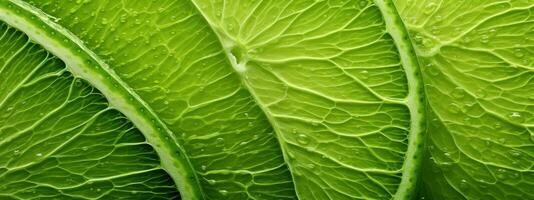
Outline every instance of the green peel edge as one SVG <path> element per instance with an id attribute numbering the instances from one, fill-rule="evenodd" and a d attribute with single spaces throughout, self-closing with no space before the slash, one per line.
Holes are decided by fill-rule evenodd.
<path id="1" fill-rule="evenodd" d="M 402 178 L 398 188 L 393 198 L 394 200 L 414 199 L 416 194 L 418 181 L 421 168 L 424 151 L 424 141 L 426 130 L 426 102 L 423 82 L 417 57 L 408 32 L 392 0 L 373 0 L 381 12 L 386 25 L 386 30 L 393 39 L 398 50 L 402 65 L 406 75 L 408 87 L 408 94 L 405 100 L 410 112 L 410 129 L 408 137 L 408 148 L 405 157 L 402 170 Z"/>

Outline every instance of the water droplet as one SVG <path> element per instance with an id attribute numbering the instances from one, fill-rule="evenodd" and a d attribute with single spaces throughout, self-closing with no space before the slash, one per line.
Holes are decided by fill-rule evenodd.
<path id="1" fill-rule="evenodd" d="M 506 179 L 507 177 L 507 170 L 505 169 L 500 168 L 502 169 L 497 169 L 497 173 L 496 174 L 497 178 L 502 179 Z"/>
<path id="2" fill-rule="evenodd" d="M 295 170 L 294 175 L 299 177 L 303 175 L 302 174 L 299 170 Z"/>
<path id="3" fill-rule="evenodd" d="M 502 127 L 501 123 L 498 122 L 494 124 L 493 128 L 498 129 L 502 128 Z"/>
<path id="4" fill-rule="evenodd" d="M 471 38 L 467 36 L 466 36 L 463 38 L 462 39 L 460 42 L 464 44 L 469 43 L 471 42 Z"/>
<path id="5" fill-rule="evenodd" d="M 20 150 L 15 150 L 14 153 L 14 155 L 16 155 L 20 154 Z"/>
<path id="6" fill-rule="evenodd" d="M 431 29 L 431 33 L 435 35 L 438 34 L 439 34 L 439 28 L 435 26 L 434 25 Z"/>
<path id="7" fill-rule="evenodd" d="M 521 114 L 518 112 L 512 112 L 510 115 L 510 117 L 521 117 Z"/>
<path id="8" fill-rule="evenodd" d="M 37 153 L 36 156 L 39 157 L 43 156 L 43 154 L 41 153 Z"/>
<path id="9" fill-rule="evenodd" d="M 360 72 L 362 79 L 368 79 L 369 78 L 368 75 L 369 77 L 369 72 L 366 70 L 364 70 Z"/>
<path id="10" fill-rule="evenodd" d="M 216 141 L 216 147 L 220 147 L 224 146 L 225 141 L 224 140 L 223 138 L 217 138 Z"/>
<path id="11" fill-rule="evenodd" d="M 508 116 L 509 119 L 515 122 L 523 122 L 524 120 L 524 119 L 521 113 L 519 112 L 511 112 Z"/>
<path id="12" fill-rule="evenodd" d="M 515 49 L 514 54 L 516 57 L 520 58 L 524 57 L 524 54 L 521 49 Z"/>
<path id="13" fill-rule="evenodd" d="M 489 41 L 489 36 L 487 35 L 482 35 L 480 39 L 480 42 L 483 43 L 488 43 Z"/>
<path id="14" fill-rule="evenodd" d="M 496 36 L 496 30 L 494 29 L 490 29 L 489 31 L 490 35 L 494 36 L 495 34 Z"/>
<path id="15" fill-rule="evenodd" d="M 288 153 L 288 157 L 291 159 L 295 159 L 295 155 L 292 153 Z"/>
<path id="16" fill-rule="evenodd" d="M 521 156 L 521 152 L 514 150 L 510 150 L 509 153 L 514 157 L 520 157 Z"/>
<path id="17" fill-rule="evenodd" d="M 208 183 L 211 185 L 213 185 L 217 182 L 216 181 L 211 179 L 209 181 L 208 179 Z"/>
<path id="18" fill-rule="evenodd" d="M 359 2 L 359 6 L 362 8 L 366 7 L 368 3 L 366 0 L 362 0 Z"/>
<path id="19" fill-rule="evenodd" d="M 297 141 L 301 144 L 305 145 L 309 143 L 310 142 L 310 138 L 306 135 L 301 133 L 302 134 L 298 134 L 297 137 Z"/>
<path id="20" fill-rule="evenodd" d="M 464 179 L 463 178 L 460 182 L 460 188 L 464 190 L 468 189 L 469 187 L 467 181 Z"/>
<path id="21" fill-rule="evenodd" d="M 226 190 L 219 190 L 219 193 L 224 196 L 228 195 L 228 191 Z"/>
<path id="22" fill-rule="evenodd" d="M 439 163 L 439 165 L 442 171 L 445 172 L 449 172 L 451 169 L 453 164 L 450 162 L 441 162 L 443 163 Z"/>
<path id="23" fill-rule="evenodd" d="M 205 165 L 201 165 L 201 169 L 205 171 L 207 167 Z"/>
<path id="24" fill-rule="evenodd" d="M 492 141 L 491 138 L 486 138 L 485 137 L 484 142 L 488 149 L 492 144 L 491 141 Z"/>
<path id="25" fill-rule="evenodd" d="M 83 151 L 87 151 L 88 149 L 89 148 L 85 146 L 83 147 L 82 148 Z"/>

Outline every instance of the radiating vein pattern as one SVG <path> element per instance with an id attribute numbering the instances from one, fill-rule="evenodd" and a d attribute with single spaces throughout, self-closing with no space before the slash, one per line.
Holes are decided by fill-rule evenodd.
<path id="1" fill-rule="evenodd" d="M 87 83 L 72 76 L 61 61 L 30 40 L 22 33 L 0 22 L 0 185 L 0 199 L 117 199 L 121 198 L 134 199 L 174 199 L 180 197 L 171 178 L 161 169 L 159 159 L 151 146 L 147 144 L 142 134 L 119 112 L 109 107 L 105 98 Z"/>
<path id="2" fill-rule="evenodd" d="M 534 187 L 534 98 L 534 0 L 450 1 L 413 0 L 396 2 L 412 33 L 412 39 L 416 44 L 421 63 L 424 68 L 424 78 L 431 110 L 428 146 L 429 156 L 425 163 L 424 180 L 428 199 L 534 199 L 532 191 Z"/>
<path id="3" fill-rule="evenodd" d="M 178 143 L 184 147 L 188 157 L 196 171 L 206 199 L 294 199 L 295 195 L 290 173 L 283 159 L 278 142 L 265 115 L 255 102 L 229 64 L 215 33 L 189 1 L 170 0 L 162 1 L 117 1 L 98 0 L 94 1 L 32 1 L 34 5 L 50 15 L 57 18 L 57 22 L 77 35 L 90 49 L 107 62 L 120 77 L 147 103 L 175 134 Z"/>
<path id="4" fill-rule="evenodd" d="M 208 1 L 204 0 L 186 1 L 50 1 L 30 1 L 83 40 L 87 46 L 108 63 L 123 80 L 139 94 L 175 134 L 179 143 L 184 146 L 198 176 L 207 199 L 295 199 L 294 185 L 302 199 L 389 199 L 395 192 L 400 180 L 410 122 L 409 111 L 404 102 L 407 94 L 406 78 L 391 36 L 387 33 L 379 10 L 369 1 L 330 0 L 326 1 Z"/>
<path id="5" fill-rule="evenodd" d="M 405 103 L 407 92 L 405 74 L 400 63 L 399 55 L 390 36 L 386 31 L 384 22 L 377 7 L 367 1 L 228 1 L 193 0 L 196 5 L 216 32 L 241 78 L 268 117 L 277 134 L 293 177 L 298 196 L 302 199 L 389 199 L 395 193 L 400 180 L 402 166 L 407 146 L 407 135 L 410 123 L 409 111 Z"/>
<path id="6" fill-rule="evenodd" d="M 78 37 L 92 54 L 107 63 L 126 85 L 139 96 L 174 135 L 173 139 L 186 150 L 186 157 L 192 164 L 205 199 L 391 199 L 396 193 L 403 174 L 408 149 L 413 149 L 407 138 L 415 132 L 413 114 L 425 107 L 413 103 L 422 95 L 412 95 L 415 76 L 410 66 L 403 66 L 414 52 L 399 52 L 408 39 L 390 24 L 402 23 L 383 10 L 388 1 L 378 1 L 382 11 L 369 0 L 137 0 L 119 1 L 97 0 L 25 0 Z M 534 0 L 394 0 L 409 33 L 421 66 L 429 108 L 427 151 L 423 175 L 424 185 L 422 197 L 432 199 L 533 199 L 534 177 Z M 29 40 L 26 36 L 0 23 L 0 199 L 61 198 L 102 199 L 131 198 L 178 198 L 175 186 L 161 168 L 159 160 L 140 132 L 125 117 L 109 106 L 104 97 L 88 84 L 71 75 L 62 62 Z"/>

